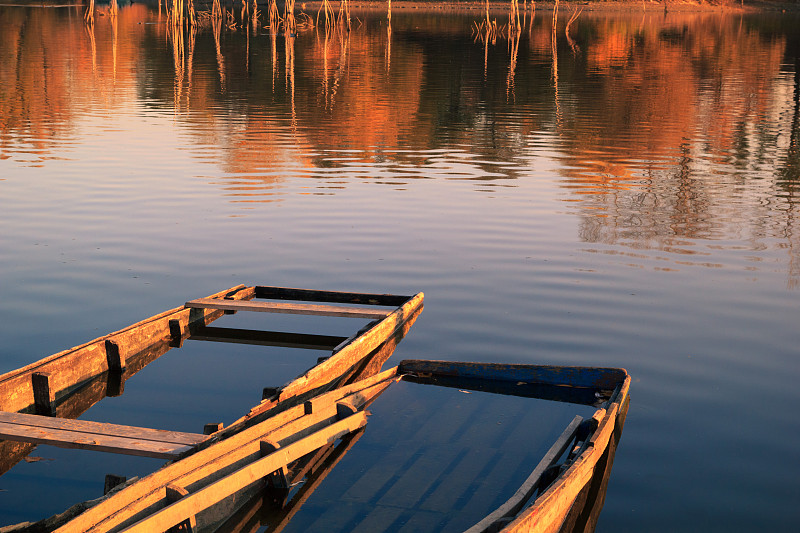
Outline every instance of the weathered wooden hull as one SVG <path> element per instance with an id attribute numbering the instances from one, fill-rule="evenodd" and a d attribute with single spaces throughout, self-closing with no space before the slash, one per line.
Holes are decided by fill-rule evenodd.
<path id="1" fill-rule="evenodd" d="M 630 377 L 624 369 L 470 363 L 435 361 L 404 361 L 399 364 L 400 373 L 417 382 L 507 394 L 594 405 L 599 407 L 591 419 L 583 420 L 577 417 L 513 497 L 479 523 L 469 529 L 468 533 L 499 532 L 517 533 L 528 532 L 543 533 L 581 531 L 592 532 L 602 506 L 615 451 L 623 428 L 629 402 Z"/>
<path id="2" fill-rule="evenodd" d="M 149 363 L 194 335 L 199 339 L 332 350 L 330 355 L 299 377 L 276 390 L 237 422 L 208 436 L 190 434 L 174 435 L 197 444 L 174 448 L 177 459 L 147 477 L 119 488 L 84 511 L 84 505 L 44 525 L 57 531 L 162 531 L 190 519 L 236 491 L 259 490 L 275 481 L 275 473 L 318 449 L 332 447 L 336 441 L 360 430 L 367 421 L 362 407 L 391 382 L 391 376 L 373 377 L 414 322 L 422 309 L 423 294 L 410 297 L 279 288 L 238 286 L 172 310 L 0 376 L 0 428 L 7 423 L 6 436 L 23 442 L 0 441 L 1 468 L 8 469 L 30 452 L 38 441 L 69 447 L 160 457 L 131 439 L 122 443 L 125 433 L 158 440 L 170 432 L 69 420 L 75 418 L 105 396 L 122 394 L 125 381 Z M 257 332 L 208 327 L 223 314 L 241 310 L 367 318 L 375 320 L 349 338 L 274 332 Z M 301 302 L 256 302 L 254 298 Z M 397 307 L 383 310 L 369 306 Z"/>

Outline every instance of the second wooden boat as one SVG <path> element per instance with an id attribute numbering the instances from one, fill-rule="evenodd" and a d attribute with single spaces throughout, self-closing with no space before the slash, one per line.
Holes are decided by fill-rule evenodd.
<path id="1" fill-rule="evenodd" d="M 591 417 L 576 416 L 543 456 L 517 490 L 500 506 L 468 529 L 467 533 L 498 532 L 592 532 L 601 511 L 614 457 L 628 409 L 630 378 L 624 369 L 407 360 L 347 389 L 354 392 L 345 403 L 362 409 L 376 400 L 399 380 L 425 385 L 457 389 L 459 393 L 473 391 L 595 407 Z M 405 471 L 390 473 L 382 452 L 377 463 L 359 463 L 359 486 L 339 485 L 333 492 L 344 495 L 374 493 L 379 495 L 357 504 L 352 497 L 341 502 L 341 517 L 335 509 L 326 509 L 324 517 L 311 518 L 314 530 L 342 531 L 351 529 L 376 531 L 393 530 L 404 524 L 407 530 L 437 531 L 436 522 L 409 526 L 417 514 L 433 518 L 431 500 L 444 500 L 443 487 L 453 487 L 453 480 L 437 478 L 441 472 L 418 468 L 416 463 L 431 464 L 421 451 L 427 445 L 420 441 L 421 449 L 413 449 L 414 442 L 404 439 L 396 442 L 415 463 Z M 273 533 L 282 531 L 310 498 L 343 455 L 350 451 L 369 428 L 365 427 L 346 436 L 340 444 L 328 446 L 313 457 L 288 465 L 287 474 L 290 486 L 301 482 L 301 488 L 295 492 L 277 490 L 273 487 L 252 495 L 240 512 L 215 529 L 215 533 L 267 531 Z M 452 471 L 441 475 L 469 481 L 479 475 L 477 471 L 464 477 Z M 394 454 L 391 464 L 409 464 L 387 448 L 385 456 Z M 432 406 L 441 420 L 449 417 L 441 405 Z M 310 400 L 312 405 L 329 403 L 325 396 Z M 515 441 L 509 444 L 525 448 L 531 443 Z M 454 442 L 446 441 L 441 446 L 462 448 Z M 388 494 L 400 495 L 402 501 L 388 500 Z M 347 529 L 336 528 L 339 523 L 348 523 Z M 436 454 L 448 464 L 447 454 Z M 384 421 L 383 432 L 393 421 Z M 445 424 L 441 431 L 452 432 Z M 320 510 L 320 500 L 313 505 Z M 373 454 L 377 443 L 372 440 Z M 460 492 L 453 489 L 455 499 Z M 428 420 L 419 419 L 419 426 Z M 438 487 L 432 492 L 426 487 Z"/>

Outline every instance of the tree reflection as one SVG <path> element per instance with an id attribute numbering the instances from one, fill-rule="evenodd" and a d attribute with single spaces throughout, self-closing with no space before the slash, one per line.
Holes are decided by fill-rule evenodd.
<path id="1" fill-rule="evenodd" d="M 408 152 L 469 146 L 485 163 L 472 164 L 473 180 L 511 185 L 533 176 L 532 146 L 543 132 L 556 139 L 548 156 L 558 161 L 558 178 L 581 222 L 580 237 L 587 242 L 674 251 L 682 256 L 703 255 L 696 242 L 734 233 L 757 243 L 769 237 L 787 242 L 794 265 L 800 265 L 794 222 L 800 176 L 800 86 L 796 32 L 789 28 L 761 27 L 757 20 L 718 14 L 689 14 L 597 16 L 573 11 L 561 33 L 552 13 L 527 18 L 512 11 L 507 28 L 497 28 L 488 11 L 478 17 L 396 14 L 388 26 L 384 10 L 372 18 L 361 13 L 351 31 L 345 31 L 350 8 L 342 2 L 335 29 L 313 28 L 305 17 L 301 33 L 281 32 L 278 8 L 271 2 L 259 27 L 257 6 L 244 3 L 241 23 L 226 27 L 221 16 L 204 18 L 197 31 L 159 22 L 158 14 L 139 4 L 121 7 L 116 17 L 97 17 L 93 26 L 83 24 L 83 11 L 0 7 L 0 151 L 34 151 L 44 159 L 55 143 L 69 137 L 84 109 L 111 114 L 130 95 L 123 88 L 136 86 L 151 104 L 181 112 L 186 130 L 202 141 L 216 127 L 214 142 L 222 144 L 220 167 L 236 174 L 223 189 L 236 197 L 264 200 L 286 174 L 341 165 L 329 152 L 351 150 L 350 164 L 384 162 L 404 171 L 405 180 L 426 176 L 425 168 Z M 769 215 L 777 209 L 786 215 L 780 228 Z M 224 114 L 236 114 L 235 126 Z"/>

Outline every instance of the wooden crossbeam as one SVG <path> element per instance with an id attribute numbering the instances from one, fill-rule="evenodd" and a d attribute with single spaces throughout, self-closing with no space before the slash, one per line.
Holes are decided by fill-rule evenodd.
<path id="1" fill-rule="evenodd" d="M 169 459 L 173 459 L 193 446 L 207 439 L 205 435 L 69 419 L 56 418 L 29 414 L 4 412 L 0 411 L 0 438 L 36 444 L 46 444 L 66 448 L 84 449 L 130 455 Z"/>
<path id="2" fill-rule="evenodd" d="M 334 336 L 266 331 L 244 329 L 212 327 L 201 327 L 191 334 L 188 340 L 195 340 L 260 345 L 306 349 L 331 350 L 347 339 L 340 336 Z"/>
<path id="3" fill-rule="evenodd" d="M 186 308 L 213 309 L 235 311 L 251 311 L 275 313 L 309 315 L 379 319 L 385 318 L 392 310 L 377 309 L 372 307 L 361 307 L 320 304 L 275 302 L 245 300 L 226 300 L 211 298 L 200 298 L 185 303 Z"/>
<path id="4" fill-rule="evenodd" d="M 278 287 L 255 286 L 255 298 L 269 299 L 335 303 L 382 305 L 394 307 L 400 307 L 413 296 L 406 296 L 386 294 L 340 292 Z"/>
<path id="5" fill-rule="evenodd" d="M 354 415 L 332 424 L 250 463 L 236 471 L 172 503 L 123 530 L 126 533 L 162 531 L 211 506 L 230 495 L 250 485 L 303 456 L 344 436 L 366 425 L 366 413 L 362 411 Z"/>

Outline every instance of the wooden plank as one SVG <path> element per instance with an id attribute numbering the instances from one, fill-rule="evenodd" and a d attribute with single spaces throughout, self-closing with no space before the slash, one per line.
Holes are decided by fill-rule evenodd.
<path id="1" fill-rule="evenodd" d="M 168 322 L 169 329 L 171 338 L 170 345 L 178 348 L 182 347 L 184 341 L 186 336 L 181 325 L 180 320 L 176 319 L 170 319 Z"/>
<path id="2" fill-rule="evenodd" d="M 421 304 L 412 312 L 405 319 L 383 343 L 377 348 L 366 356 L 358 360 L 352 371 L 342 382 L 343 385 L 348 385 L 362 380 L 366 377 L 372 376 L 381 372 L 384 364 L 392 355 L 399 344 L 407 334 L 423 310 Z"/>
<path id="3" fill-rule="evenodd" d="M 103 435 L 79 433 L 79 432 L 29 426 L 25 426 L 0 422 L 0 436 L 4 439 L 21 441 L 36 444 L 46 444 L 66 448 L 94 450 L 129 455 L 169 459 L 176 458 L 183 452 L 191 448 L 185 445 Z"/>
<path id="4" fill-rule="evenodd" d="M 352 383 L 354 379 L 362 380 L 372 372 L 378 371 L 383 362 L 388 358 L 422 311 L 423 293 L 419 293 L 383 320 L 371 326 L 359 337 L 348 344 L 334 350 L 334 354 L 279 389 L 277 397 L 266 398 L 261 404 L 252 408 L 248 414 L 231 424 L 229 430 L 234 431 L 243 424 L 251 424 L 262 420 L 281 405 L 288 405 L 295 401 L 301 401 L 312 395 L 316 395 L 339 386 Z"/>
<path id="5" fill-rule="evenodd" d="M 127 481 L 127 477 L 114 474 L 106 474 L 104 482 L 104 495 L 107 495 L 111 490 Z"/>
<path id="6" fill-rule="evenodd" d="M 101 435 L 151 441 L 155 442 L 188 445 L 195 445 L 207 439 L 206 435 L 165 430 L 80 420 L 48 417 L 19 413 L 0 412 L 0 423 L 25 427 L 68 431 L 86 435 Z"/>
<path id="7" fill-rule="evenodd" d="M 325 454 L 320 461 L 314 461 L 310 468 L 311 472 L 308 477 L 294 496 L 282 509 L 272 512 L 264 517 L 263 523 L 271 533 L 278 533 L 283 530 L 294 516 L 332 470 L 351 449 L 364 433 L 364 429 L 360 429 L 344 437 L 341 442 L 334 447 L 330 453 Z M 303 478 L 294 477 L 298 480 Z"/>
<path id="8" fill-rule="evenodd" d="M 402 374 L 437 375 L 494 380 L 594 388 L 612 390 L 625 380 L 628 374 L 624 369 L 615 368 L 548 366 L 550 365 L 529 365 L 486 363 L 413 360 L 405 360 L 400 363 L 398 371 Z"/>
<path id="9" fill-rule="evenodd" d="M 57 531 L 61 533 L 107 531 L 129 522 L 132 517 L 156 508 L 162 500 L 162 488 L 170 482 L 185 487 L 194 488 L 222 476 L 231 468 L 260 456 L 260 439 L 280 437 L 277 431 L 286 429 L 288 424 L 304 416 L 304 407 L 300 405 L 272 415 L 269 418 L 251 427 L 241 428 L 234 434 L 226 434 L 228 428 L 198 446 L 200 450 L 151 474 L 135 484 L 128 487 L 84 513 Z M 336 416 L 335 402 L 349 396 L 348 402 L 359 401 L 356 395 L 363 389 L 371 387 L 378 383 L 395 378 L 396 367 L 363 381 L 322 395 L 328 400 L 328 412 L 320 405 L 313 416 L 317 421 Z"/>
<path id="10" fill-rule="evenodd" d="M 629 402 L 629 397 L 619 409 L 613 433 L 605 452 L 594 468 L 594 473 L 591 481 L 582 492 L 584 499 L 579 508 L 574 504 L 562 527 L 562 531 L 571 531 L 589 533 L 594 532 L 603 506 L 617 446 L 619 442 L 627 413 Z"/>
<path id="11" fill-rule="evenodd" d="M 208 423 L 204 425 L 203 434 L 206 435 L 211 435 L 223 429 L 223 423 L 219 422 L 213 423 Z"/>
<path id="12" fill-rule="evenodd" d="M 142 532 L 163 531 L 179 523 L 187 517 L 207 508 L 233 493 L 246 487 L 295 460 L 366 425 L 366 413 L 360 412 L 323 429 L 288 446 L 280 448 L 274 452 L 199 490 L 191 493 L 174 503 L 123 530 L 129 533 Z"/>
<path id="13" fill-rule="evenodd" d="M 31 380 L 34 402 L 34 410 L 38 415 L 47 416 L 55 416 L 55 401 L 54 392 L 51 386 L 51 374 L 48 372 L 40 372 L 31 373 Z"/>
<path id="14" fill-rule="evenodd" d="M 56 416 L 66 419 L 76 419 L 96 403 L 112 393 L 108 388 L 111 374 L 105 375 L 101 374 L 59 399 L 56 411 Z M 0 441 L 0 475 L 4 474 L 33 449 L 36 445 L 13 441 Z M 169 350 L 169 346 L 164 344 L 154 346 L 138 354 L 128 361 L 125 375 L 129 378 L 137 373 L 148 364 L 156 359 Z"/>
<path id="15" fill-rule="evenodd" d="M 288 471 L 286 466 L 283 466 L 272 472 L 266 475 L 266 486 L 273 489 L 289 489 L 289 483 L 287 477 Z M 260 454 L 265 457 L 274 453 L 281 447 L 279 443 L 270 439 L 265 439 L 260 441 Z"/>
<path id="16" fill-rule="evenodd" d="M 228 519 L 212 530 L 212 533 L 255 533 L 262 528 L 262 516 L 266 507 L 263 495 L 259 492 L 240 505 L 238 509 L 233 513 L 228 515 Z M 228 497 L 237 503 L 241 502 L 242 499 L 238 494 Z"/>
<path id="17" fill-rule="evenodd" d="M 272 302 L 258 301 L 248 301 L 226 300 L 207 298 L 200 298 L 185 303 L 186 308 L 211 309 L 237 311 L 248 311 L 288 314 L 360 318 L 381 319 L 387 316 L 392 311 L 361 307 L 350 307 L 319 304 Z"/>
<path id="18" fill-rule="evenodd" d="M 308 334 L 229 328 L 212 327 L 208 326 L 197 329 L 187 340 L 221 342 L 306 349 L 331 350 L 342 342 L 346 338 L 338 336 Z"/>
<path id="19" fill-rule="evenodd" d="M 105 348 L 107 361 L 108 371 L 120 373 L 125 369 L 126 364 L 124 356 L 120 352 L 118 344 L 114 341 L 108 338 L 105 342 Z"/>
<path id="20" fill-rule="evenodd" d="M 470 528 L 466 533 L 483 533 L 491 530 L 492 526 L 503 518 L 515 515 L 531 497 L 538 486 L 543 473 L 562 456 L 568 446 L 573 440 L 580 424 L 583 420 L 581 416 L 576 416 L 557 440 L 551 447 L 533 471 L 511 498 L 493 512 L 488 515 L 477 524 Z"/>
<path id="21" fill-rule="evenodd" d="M 347 303 L 377 305 L 400 307 L 412 297 L 410 296 L 383 294 L 342 292 L 277 287 L 255 286 L 255 297 L 263 299 L 277 299 L 301 301 L 311 301 L 333 303 Z"/>
<path id="22" fill-rule="evenodd" d="M 177 524 L 168 530 L 168 533 L 195 533 L 198 524 L 194 513 L 187 518 Z M 171 503 L 176 502 L 189 495 L 189 493 L 185 488 L 172 484 L 170 484 L 165 487 L 165 497 L 167 502 Z"/>

